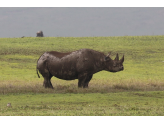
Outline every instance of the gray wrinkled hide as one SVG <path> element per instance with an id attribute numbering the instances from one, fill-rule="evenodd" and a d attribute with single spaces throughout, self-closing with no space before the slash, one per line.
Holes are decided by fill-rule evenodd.
<path id="1" fill-rule="evenodd" d="M 68 53 L 61 53 L 54 51 L 49 52 L 45 52 L 38 60 L 37 65 L 37 69 L 42 75 L 44 79 L 44 81 L 43 86 L 47 88 L 53 88 L 53 87 L 50 80 L 51 80 L 51 77 L 54 76 L 60 79 L 67 80 L 71 80 L 78 79 L 78 87 L 88 87 L 88 84 L 92 77 L 94 73 L 98 72 L 102 70 L 108 70 L 106 71 L 116 72 L 122 70 L 123 70 L 123 66 L 121 62 L 123 62 L 123 58 L 122 57 L 122 61 L 115 60 L 111 60 L 109 56 L 105 56 L 103 53 L 89 49 L 83 49 Z"/>

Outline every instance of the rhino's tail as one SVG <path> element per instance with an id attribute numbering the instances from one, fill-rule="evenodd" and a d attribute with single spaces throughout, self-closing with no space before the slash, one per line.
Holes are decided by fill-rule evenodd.
<path id="1" fill-rule="evenodd" d="M 37 67 L 36 70 L 37 73 L 39 79 L 40 78 Z"/>

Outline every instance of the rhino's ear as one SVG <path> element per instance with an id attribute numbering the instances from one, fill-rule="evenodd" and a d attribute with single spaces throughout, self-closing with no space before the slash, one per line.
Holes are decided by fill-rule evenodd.
<path id="1" fill-rule="evenodd" d="M 119 57 L 117 52 L 116 58 L 113 60 L 118 61 L 119 61 Z"/>
<path id="2" fill-rule="evenodd" d="M 110 58 L 111 51 L 110 53 L 107 53 L 109 54 L 105 57 L 105 61 L 113 60 Z"/>

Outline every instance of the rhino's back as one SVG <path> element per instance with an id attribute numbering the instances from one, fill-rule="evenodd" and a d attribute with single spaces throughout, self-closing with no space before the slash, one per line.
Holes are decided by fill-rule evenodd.
<path id="1" fill-rule="evenodd" d="M 77 67 L 76 67 L 78 60 L 81 55 L 81 52 L 80 51 L 76 51 L 67 53 L 61 53 L 53 51 L 49 52 L 48 64 L 48 68 L 51 74 L 58 78 L 62 79 L 69 80 L 77 79 L 78 77 Z"/>
<path id="2" fill-rule="evenodd" d="M 101 55 L 102 54 L 98 52 L 93 50 L 87 49 L 83 49 L 72 52 L 66 53 L 55 52 L 57 51 L 46 52 L 45 54 L 47 62 L 47 66 L 51 74 L 56 77 L 61 79 L 70 80 L 77 79 L 79 74 L 87 73 L 88 72 L 92 73 L 92 74 L 96 72 L 97 70 L 95 72 L 95 63 L 100 60 L 99 59 Z"/>

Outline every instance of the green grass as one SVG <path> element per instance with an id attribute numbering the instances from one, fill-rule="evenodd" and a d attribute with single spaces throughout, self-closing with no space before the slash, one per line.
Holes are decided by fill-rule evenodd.
<path id="1" fill-rule="evenodd" d="M 132 92 L 106 93 L 102 93 L 104 94 L 98 93 L 76 94 L 66 93 L 68 94 L 37 94 L 31 93 L 27 94 L 11 95 L 2 95 L 0 98 L 1 103 L 0 107 L 1 113 L 0 111 L 0 115 L 15 115 L 28 116 L 26 115 L 35 116 L 37 115 L 42 116 L 46 115 L 55 116 L 61 116 L 59 115 L 66 116 L 70 115 L 75 116 L 134 116 L 136 115 L 141 116 L 145 115 L 146 116 L 163 116 L 164 114 L 164 105 L 163 100 L 164 96 L 164 92 L 160 92 Z M 11 107 L 7 107 L 7 103 L 11 103 Z"/>
<path id="2" fill-rule="evenodd" d="M 162 101 L 164 101 L 161 97 L 159 100 L 159 106 L 154 102 L 159 95 L 163 96 L 164 84 L 164 78 L 163 74 L 164 68 L 164 36 L 125 36 L 121 37 L 77 37 L 79 38 L 71 37 L 47 37 L 39 38 L 35 37 L 15 38 L 0 38 L 0 95 L 4 98 L 0 98 L 1 109 L 2 109 L 4 113 L 0 115 L 163 115 L 162 110 L 157 110 L 161 106 L 163 109 Z M 113 73 L 104 71 L 94 74 L 93 79 L 90 81 L 88 89 L 77 89 L 77 80 L 69 81 L 61 80 L 56 78 L 52 78 L 52 83 L 55 89 L 47 89 L 43 88 L 43 78 L 38 78 L 36 71 L 36 67 L 37 59 L 46 51 L 52 51 L 68 52 L 78 50 L 84 48 L 90 48 L 105 53 L 112 52 L 111 58 L 114 59 L 117 53 L 119 53 L 120 59 L 124 53 L 125 58 L 124 65 L 124 71 Z M 65 108 L 64 105 L 74 109 L 65 109 L 65 111 L 58 109 L 55 106 L 54 101 L 56 101 L 53 97 L 55 94 L 58 105 L 62 102 L 64 97 L 65 103 L 60 104 Z M 95 101 L 91 103 L 93 107 L 83 107 L 83 103 L 79 103 L 79 99 L 82 95 L 87 97 L 82 100 L 88 104 L 91 99 Z M 12 108 L 7 108 L 6 106 L 9 101 L 13 104 Z M 98 100 L 96 95 L 101 96 L 104 103 Z M 20 103 L 22 101 L 11 101 L 20 98 L 25 105 Z M 149 94 L 154 96 L 148 97 L 139 95 Z M 139 102 L 136 106 L 141 107 L 137 109 L 135 106 L 135 102 Z M 79 106 L 83 108 L 76 111 Z M 42 104 L 41 104 L 36 100 L 41 100 Z M 26 112 L 25 109 L 31 112 L 30 113 Z M 48 108 L 47 106 L 51 106 L 53 108 Z M 104 110 L 108 108 L 111 110 Z M 71 96 L 70 102 L 68 101 Z M 37 106 L 33 103 L 36 102 Z M 120 101 L 120 104 L 116 103 Z M 148 100 L 147 103 L 144 101 Z"/>

